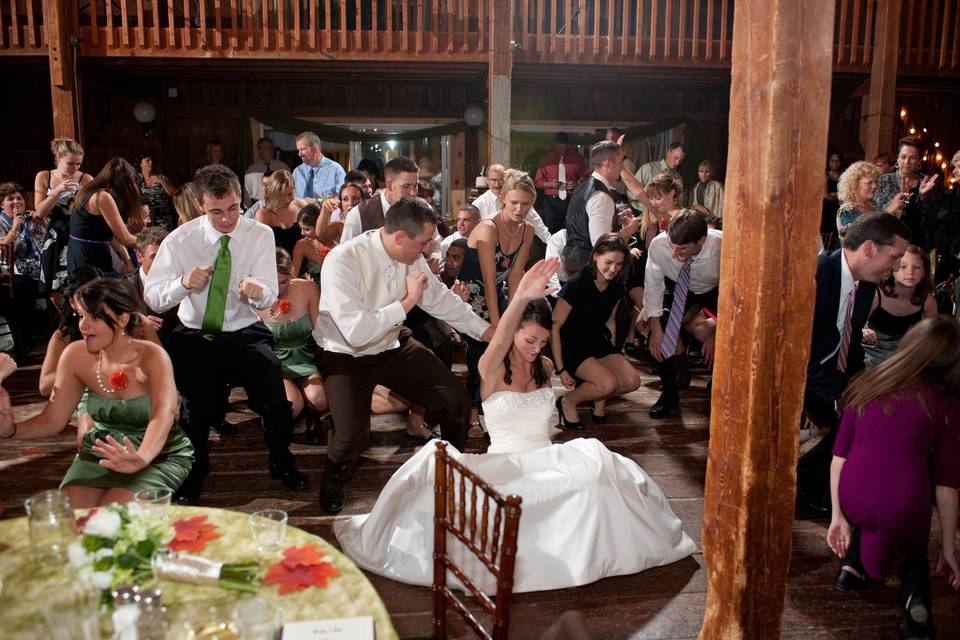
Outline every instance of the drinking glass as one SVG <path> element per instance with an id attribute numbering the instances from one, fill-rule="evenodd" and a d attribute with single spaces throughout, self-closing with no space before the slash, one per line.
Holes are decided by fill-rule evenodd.
<path id="1" fill-rule="evenodd" d="M 258 597 L 238 602 L 233 613 L 233 619 L 241 640 L 274 640 L 280 628 L 280 613 L 269 602 Z"/>
<path id="2" fill-rule="evenodd" d="M 158 517 L 166 520 L 168 509 L 171 503 L 172 493 L 171 489 L 161 488 L 155 489 L 146 489 L 138 491 L 134 494 L 135 500 L 142 510 L 145 515 Z"/>
<path id="3" fill-rule="evenodd" d="M 40 562 L 50 561 L 55 562 L 64 562 L 67 558 L 67 549 L 76 536 L 74 513 L 68 497 L 64 492 L 50 490 L 38 493 L 25 500 L 25 506 L 28 516 L 30 539 L 35 559 Z"/>
<path id="4" fill-rule="evenodd" d="M 249 517 L 249 523 L 255 547 L 262 553 L 277 552 L 283 547 L 288 517 L 286 511 L 275 509 L 268 509 L 254 512 Z"/>
<path id="5" fill-rule="evenodd" d="M 74 588 L 63 594 L 56 596 L 53 601 L 44 606 L 41 610 L 43 618 L 43 637 L 47 640 L 99 640 L 101 633 L 99 616 L 101 596 L 100 590 L 92 589 Z"/>

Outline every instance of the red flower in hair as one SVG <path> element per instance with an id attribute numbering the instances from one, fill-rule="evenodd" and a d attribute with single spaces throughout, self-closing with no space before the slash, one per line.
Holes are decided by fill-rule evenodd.
<path id="1" fill-rule="evenodd" d="M 277 309 L 280 314 L 285 314 L 289 313 L 291 308 L 291 304 L 289 300 L 285 299 L 279 299 L 277 305 Z"/>
<path id="2" fill-rule="evenodd" d="M 129 384 L 129 380 L 126 374 L 122 371 L 119 370 L 112 373 L 109 377 L 108 382 L 108 386 L 112 389 L 119 391 L 127 388 Z"/>

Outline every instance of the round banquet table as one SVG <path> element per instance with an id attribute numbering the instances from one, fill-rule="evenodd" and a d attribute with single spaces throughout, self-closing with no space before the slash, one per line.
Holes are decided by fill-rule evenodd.
<path id="1" fill-rule="evenodd" d="M 312 543 L 331 557 L 341 576 L 330 579 L 327 588 L 315 586 L 280 596 L 277 585 L 263 585 L 256 594 L 281 611 L 282 622 L 368 616 L 373 617 L 377 640 L 393 640 L 398 638 L 383 602 L 362 572 L 345 556 L 323 539 L 288 525 L 284 548 Z M 41 606 L 67 590 L 72 583 L 67 564 L 40 566 L 33 560 L 26 517 L 0 520 L 0 578 L 2 585 L 0 596 L 0 617 L 3 621 L 1 635 L 32 630 L 42 622 Z M 170 506 L 170 522 L 199 515 L 207 515 L 207 521 L 215 525 L 220 537 L 212 541 L 198 555 L 226 563 L 259 560 L 263 569 L 281 558 L 282 552 L 260 555 L 253 545 L 246 513 L 211 508 Z M 192 585 L 162 580 L 158 583 L 162 591 L 162 602 L 168 608 L 167 620 L 175 620 L 183 609 L 195 608 L 198 603 L 228 613 L 233 604 L 254 595 L 246 592 Z"/>

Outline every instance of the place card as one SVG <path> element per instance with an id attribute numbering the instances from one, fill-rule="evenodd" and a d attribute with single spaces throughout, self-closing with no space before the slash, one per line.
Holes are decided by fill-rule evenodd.
<path id="1" fill-rule="evenodd" d="M 283 640 L 374 640 L 375 636 L 374 620 L 371 616 L 310 621 L 292 622 L 284 625 L 282 636 Z"/>

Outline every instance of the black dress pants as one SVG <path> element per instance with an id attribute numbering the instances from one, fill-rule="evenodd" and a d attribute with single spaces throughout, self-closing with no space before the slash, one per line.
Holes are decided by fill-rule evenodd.
<path id="1" fill-rule="evenodd" d="M 543 200 L 543 208 L 541 212 L 542 219 L 552 235 L 561 229 L 565 228 L 566 217 L 570 199 L 571 191 L 566 199 L 562 200 L 556 196 L 544 195 Z"/>
<path id="2" fill-rule="evenodd" d="M 222 333 L 207 341 L 197 330 L 180 327 L 171 336 L 171 351 L 177 387 L 186 401 L 190 421 L 185 430 L 194 447 L 196 455 L 191 477 L 202 478 L 209 471 L 208 440 L 209 427 L 222 418 L 223 388 L 230 380 L 238 380 L 245 390 L 252 409 L 263 418 L 266 444 L 272 462 L 283 470 L 294 465 L 294 458 L 289 449 L 292 429 L 292 413 L 284 390 L 280 363 L 273 350 L 273 336 L 261 321 L 237 331 Z"/>
<path id="3" fill-rule="evenodd" d="M 427 415 L 439 422 L 443 438 L 462 451 L 466 444 L 470 407 L 470 402 L 465 387 L 451 371 L 428 349 L 410 335 L 408 331 L 401 331 L 399 348 L 372 355 L 359 356 L 318 349 L 316 358 L 318 368 L 323 376 L 330 403 L 331 416 L 336 427 L 327 449 L 328 462 L 335 464 L 353 464 L 369 445 L 370 417 L 370 405 L 374 387 L 378 384 L 385 386 L 427 410 Z"/>
<path id="4" fill-rule="evenodd" d="M 840 421 L 836 406 L 835 394 L 809 387 L 805 391 L 803 409 L 819 426 L 829 429 L 828 433 L 811 449 L 799 458 L 797 470 L 797 488 L 802 490 L 808 499 L 818 501 L 824 499 L 829 491 L 829 478 L 834 446 Z"/>

